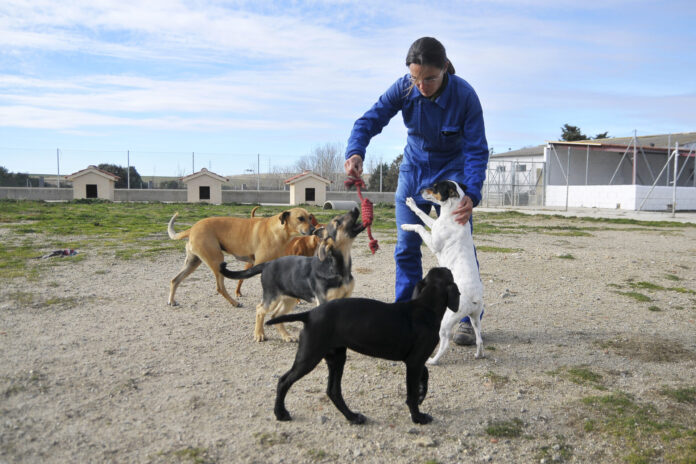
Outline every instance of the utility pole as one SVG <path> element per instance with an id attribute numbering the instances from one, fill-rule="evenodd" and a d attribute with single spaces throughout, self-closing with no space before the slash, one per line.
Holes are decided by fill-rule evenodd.
<path id="1" fill-rule="evenodd" d="M 257 153 L 257 190 L 260 191 L 260 154 Z"/>
<path id="2" fill-rule="evenodd" d="M 127 188 L 129 191 L 130 187 L 130 168 L 129 153 L 130 151 L 128 149 L 127 154 Z"/>
<path id="3" fill-rule="evenodd" d="M 195 173 L 195 154 L 196 153 L 192 152 L 192 174 Z"/>
<path id="4" fill-rule="evenodd" d="M 678 170 L 679 143 L 678 140 L 675 144 L 674 174 L 673 186 L 672 197 L 672 217 L 675 217 L 677 197 L 676 196 L 677 192 Z"/>
<path id="5" fill-rule="evenodd" d="M 59 152 L 59 148 L 56 149 L 57 165 L 57 185 L 59 189 L 60 187 L 60 171 Z"/>

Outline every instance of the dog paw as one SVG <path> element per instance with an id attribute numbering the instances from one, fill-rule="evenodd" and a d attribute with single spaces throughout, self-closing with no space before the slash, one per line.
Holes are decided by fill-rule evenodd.
<path id="1" fill-rule="evenodd" d="M 263 333 L 258 333 L 254 335 L 254 340 L 257 342 L 262 342 L 266 340 L 265 334 Z"/>
<path id="2" fill-rule="evenodd" d="M 408 207 L 412 209 L 412 210 L 417 208 L 415 200 L 411 197 L 407 197 L 409 198 L 406 198 L 405 203 Z"/>
<path id="3" fill-rule="evenodd" d="M 429 415 L 424 413 L 420 413 L 416 415 L 412 415 L 412 420 L 414 423 L 421 424 L 427 424 L 431 422 L 432 422 L 433 418 Z"/>
<path id="4" fill-rule="evenodd" d="M 276 418 L 279 421 L 288 421 L 292 420 L 291 416 L 287 410 L 283 409 L 284 410 L 274 411 Z"/>
<path id="5" fill-rule="evenodd" d="M 426 364 L 431 365 L 438 365 L 439 363 L 439 361 L 437 359 L 433 358 L 429 358 L 426 362 Z"/>
<path id="6" fill-rule="evenodd" d="M 298 340 L 298 338 L 293 336 L 286 336 L 288 337 L 283 337 L 284 342 L 289 342 L 287 343 L 293 342 L 297 342 Z"/>
<path id="7" fill-rule="evenodd" d="M 416 231 L 417 229 L 417 225 L 413 224 L 402 224 L 401 227 L 402 230 L 407 231 Z"/>
<path id="8" fill-rule="evenodd" d="M 359 413 L 356 413 L 353 418 L 349 419 L 350 423 L 357 425 L 364 424 L 367 420 L 365 416 Z"/>
<path id="9" fill-rule="evenodd" d="M 478 351 L 475 355 L 475 359 L 481 359 L 485 358 L 485 354 L 482 352 L 478 353 Z"/>

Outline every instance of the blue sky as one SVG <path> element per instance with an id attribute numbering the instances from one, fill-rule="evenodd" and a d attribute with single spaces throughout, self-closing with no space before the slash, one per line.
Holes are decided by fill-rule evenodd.
<path id="1" fill-rule="evenodd" d="M 224 176 L 255 168 L 259 158 L 262 173 L 274 167 L 286 167 L 324 143 L 345 145 L 353 123 L 406 69 L 404 62 L 407 49 L 416 38 L 427 35 L 441 39 L 458 73 L 476 89 L 483 107 L 489 145 L 497 153 L 558 139 L 564 122 L 578 126 L 589 136 L 608 131 L 611 137 L 696 131 L 696 5 L 693 0 L 656 2 L 611 0 L 580 2 L 567 0 L 413 1 L 256 1 L 102 0 L 94 1 L 4 0 L 0 4 L 0 165 L 16 172 L 56 173 L 58 148 L 61 175 L 104 162 L 135 166 L 142 175 L 185 175 L 204 166 Z M 368 160 L 389 162 L 402 152 L 406 133 L 399 114 L 368 148 Z"/>

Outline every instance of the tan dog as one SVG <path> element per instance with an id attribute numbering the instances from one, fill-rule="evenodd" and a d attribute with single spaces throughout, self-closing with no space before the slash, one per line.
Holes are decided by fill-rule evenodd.
<path id="1" fill-rule="evenodd" d="M 307 236 L 302 236 L 294 237 L 289 241 L 285 247 L 283 254 L 284 255 L 313 256 L 315 253 L 321 241 L 319 237 L 315 235 L 311 235 Z M 310 221 L 315 228 L 325 227 L 321 224 L 319 224 L 313 214 L 310 214 Z M 236 297 L 241 297 L 241 287 L 244 279 L 240 279 L 238 282 L 235 293 Z M 260 206 L 255 206 L 250 213 L 251 218 L 255 218 L 255 213 Z M 249 262 L 245 265 L 245 270 L 251 268 L 255 263 Z"/>
<path id="2" fill-rule="evenodd" d="M 224 286 L 224 278 L 219 272 L 220 265 L 224 260 L 223 251 L 240 260 L 254 264 L 261 263 L 283 256 L 285 247 L 292 237 L 299 235 L 308 235 L 315 231 L 310 219 L 310 215 L 304 208 L 293 208 L 268 218 L 254 218 L 250 219 L 231 217 L 213 217 L 200 220 L 189 229 L 182 232 L 175 233 L 173 226 L 178 213 L 174 214 L 168 225 L 168 234 L 171 239 L 178 240 L 188 237 L 184 267 L 171 281 L 168 305 L 175 305 L 174 295 L 179 284 L 204 261 L 215 275 L 217 292 L 223 296 L 234 306 L 241 305 L 229 295 Z"/>

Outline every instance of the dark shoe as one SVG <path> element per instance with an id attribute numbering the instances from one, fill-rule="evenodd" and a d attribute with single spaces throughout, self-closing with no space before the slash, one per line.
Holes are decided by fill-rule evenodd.
<path id="1" fill-rule="evenodd" d="M 454 335 L 452 340 L 455 344 L 463 346 L 471 346 L 476 344 L 476 339 L 474 331 L 472 327 L 469 323 L 465 322 L 460 322 Z"/>

